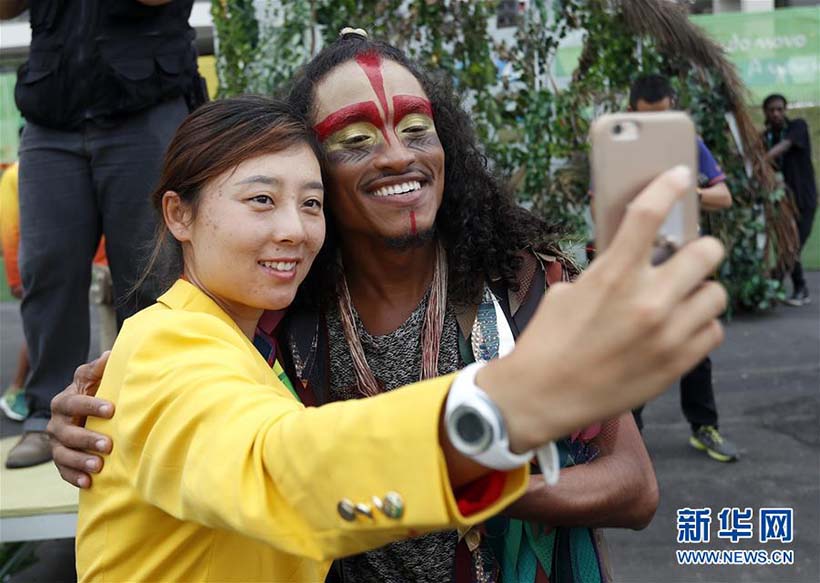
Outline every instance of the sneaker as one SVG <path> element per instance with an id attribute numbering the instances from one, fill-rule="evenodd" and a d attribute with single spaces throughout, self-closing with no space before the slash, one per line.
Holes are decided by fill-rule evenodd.
<path id="1" fill-rule="evenodd" d="M 737 460 L 739 456 L 736 447 L 730 442 L 721 436 L 716 427 L 708 425 L 699 427 L 690 437 L 689 442 L 691 446 L 700 451 L 704 451 L 714 460 L 722 462 L 728 462 Z"/>
<path id="2" fill-rule="evenodd" d="M 9 453 L 5 463 L 6 468 L 12 469 L 29 467 L 41 464 L 52 460 L 51 447 L 48 435 L 43 431 L 31 431 L 25 433 Z"/>
<path id="3" fill-rule="evenodd" d="M 784 303 L 790 306 L 797 307 L 809 304 L 811 301 L 806 286 L 799 288 L 794 290 L 794 291 L 790 298 L 784 300 Z"/>
<path id="4" fill-rule="evenodd" d="M 0 410 L 10 419 L 17 421 L 23 421 L 28 415 L 29 411 L 25 395 L 24 389 L 21 387 L 10 386 L 3 394 L 0 398 Z"/>

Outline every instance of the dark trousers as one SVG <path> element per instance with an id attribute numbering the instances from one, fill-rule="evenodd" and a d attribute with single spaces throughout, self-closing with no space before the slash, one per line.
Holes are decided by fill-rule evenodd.
<path id="1" fill-rule="evenodd" d="M 179 98 L 138 113 L 110 127 L 88 122 L 77 131 L 60 131 L 28 123 L 21 137 L 19 177 L 20 218 L 20 264 L 24 293 L 21 309 L 25 337 L 30 352 L 31 372 L 26 388 L 31 414 L 24 424 L 26 431 L 44 430 L 50 415 L 50 400 L 70 383 L 75 369 L 88 358 L 90 330 L 89 311 L 89 290 L 92 260 L 101 235 L 106 235 L 106 251 L 112 276 L 118 325 L 127 317 L 155 300 L 156 290 L 140 290 L 131 295 L 127 294 L 143 269 L 156 224 L 148 196 L 157 183 L 166 146 L 188 110 L 183 98 Z"/>
<path id="2" fill-rule="evenodd" d="M 693 431 L 704 425 L 711 425 L 717 427 L 718 417 L 712 382 L 712 363 L 708 356 L 680 379 L 680 391 L 681 407 L 685 417 L 690 424 Z M 639 430 L 643 428 L 642 415 L 644 405 L 632 411 Z"/>
<path id="3" fill-rule="evenodd" d="M 799 215 L 796 220 L 796 224 L 798 232 L 800 245 L 797 258 L 791 276 L 794 290 L 798 290 L 804 288 L 806 284 L 800 259 L 800 254 L 811 233 L 813 225 L 816 208 L 817 206 L 805 209 L 798 208 Z"/>

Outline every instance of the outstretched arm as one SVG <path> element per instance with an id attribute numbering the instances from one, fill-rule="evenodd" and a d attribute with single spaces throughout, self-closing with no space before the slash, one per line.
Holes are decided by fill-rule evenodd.
<path id="1" fill-rule="evenodd" d="M 511 355 L 489 364 L 476 375 L 476 382 L 495 401 L 507 422 L 512 450 L 520 453 L 651 399 L 722 341 L 722 329 L 716 318 L 724 311 L 727 299 L 725 291 L 717 282 L 703 282 L 724 257 L 721 245 L 708 236 L 688 244 L 663 265 L 652 266 L 649 259 L 657 231 L 676 200 L 691 188 L 692 176 L 677 169 L 660 175 L 631 205 L 611 247 L 574 284 L 556 284 L 544 300 Z M 110 417 L 114 412 L 112 404 L 80 393 L 80 384 L 91 394 L 102 375 L 103 360 L 96 367 L 85 365 L 77 373 L 88 372 L 88 383 L 78 380 L 51 402 L 54 415 L 48 429 L 55 438 L 55 460 L 65 480 L 87 487 L 90 482 L 87 463 L 101 467 L 101 460 L 86 451 L 105 451 L 111 448 L 110 439 L 81 427 L 84 416 Z M 458 461 L 446 441 L 442 443 L 451 480 Z M 468 477 L 476 472 L 474 466 L 455 473 Z M 563 334 L 559 337 L 548 334 L 559 323 Z M 622 388 L 613 393 L 612 385 Z"/>
<path id="2" fill-rule="evenodd" d="M 100 392 L 116 399 L 119 411 L 111 422 L 89 422 L 89 427 L 107 426 L 116 443 L 108 463 L 115 489 L 126 480 L 143 501 L 178 519 L 238 533 L 264 541 L 287 553 L 321 560 L 361 552 L 413 534 L 475 523 L 497 512 L 526 488 L 527 470 L 523 467 L 499 476 L 498 492 L 487 506 L 471 514 L 460 511 L 454 488 L 490 471 L 468 460 L 457 468 L 458 453 L 441 449 L 440 414 L 452 377 L 443 377 L 367 399 L 346 401 L 305 409 L 278 381 L 268 365 L 248 348 L 247 341 L 222 321 L 208 314 L 177 311 L 161 313 L 162 319 L 133 319 L 118 339 L 118 349 L 113 352 Z M 394 489 L 404 500 L 404 513 L 397 517 L 374 511 L 370 519 L 350 522 L 341 519 L 337 508 L 342 498 L 363 504 Z M 111 481 L 97 483 L 97 496 L 107 496 Z"/>

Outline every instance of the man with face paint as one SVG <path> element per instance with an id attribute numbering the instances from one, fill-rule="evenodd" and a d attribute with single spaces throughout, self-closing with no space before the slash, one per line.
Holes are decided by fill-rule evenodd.
<path id="1" fill-rule="evenodd" d="M 488 171 L 466 113 L 458 106 L 450 89 L 417 70 L 398 49 L 369 40 L 361 31 L 350 31 L 317 55 L 296 79 L 289 99 L 312 123 L 327 155 L 324 167 L 327 206 L 331 213 L 326 244 L 291 309 L 274 333 L 256 344 L 277 352 L 304 405 L 371 396 L 506 354 L 533 314 L 548 287 L 576 276 L 576 268 L 561 252 L 548 225 L 518 207 Z M 598 527 L 644 528 L 652 518 L 659 499 L 653 468 L 630 413 L 567 437 L 559 446 L 563 469 L 558 485 L 548 488 L 540 477 L 533 478 L 528 494 L 482 530 L 430 534 L 339 561 L 329 577 L 335 581 L 461 582 L 610 581 Z"/>
<path id="2" fill-rule="evenodd" d="M 327 154 L 326 173 L 327 200 L 333 220 L 329 242 L 314 279 L 303 287 L 302 301 L 324 307 L 318 319 L 296 309 L 289 316 L 280 335 L 290 372 L 320 401 L 359 398 L 398 388 L 410 381 L 452 372 L 475 360 L 486 360 L 504 354 L 527 322 L 549 284 L 571 278 L 577 271 L 551 240 L 550 228 L 516 206 L 487 170 L 465 113 L 455 104 L 448 90 L 416 70 L 399 51 L 353 33 L 344 36 L 315 58 L 296 81 L 290 99 L 310 118 Z M 558 486 L 548 489 L 540 478 L 533 479 L 530 495 L 509 509 L 510 516 L 551 526 L 533 529 L 523 520 L 499 519 L 488 525 L 486 532 L 441 533 L 401 542 L 342 561 L 336 573 L 345 581 L 487 581 L 496 580 L 529 582 L 541 579 L 582 581 L 586 566 L 601 580 L 609 579 L 598 532 L 588 527 L 644 527 L 657 506 L 657 487 L 652 467 L 630 415 L 570 437 L 561 446 L 562 462 L 576 467 L 564 471 Z M 521 548 L 517 554 L 503 548 L 508 537 L 519 537 Z"/>

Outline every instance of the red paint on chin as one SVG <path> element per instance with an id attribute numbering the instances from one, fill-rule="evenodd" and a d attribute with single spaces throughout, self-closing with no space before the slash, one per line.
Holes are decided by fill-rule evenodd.
<path id="1" fill-rule="evenodd" d="M 394 118 L 397 123 L 407 115 L 413 113 L 418 113 L 426 115 L 432 119 L 433 115 L 431 103 L 428 100 L 421 97 L 409 95 L 397 95 L 393 97 L 394 114 Z"/>
<path id="2" fill-rule="evenodd" d="M 370 123 L 381 130 L 383 136 L 387 139 L 387 132 L 383 121 L 374 102 L 370 101 L 368 102 L 361 102 L 347 106 L 332 113 L 323 120 L 314 126 L 318 139 L 322 142 L 336 132 L 353 123 L 361 121 L 365 121 Z"/>
<path id="3" fill-rule="evenodd" d="M 380 55 L 375 50 L 356 56 L 356 63 L 362 68 L 378 98 L 385 116 L 387 116 L 388 108 L 386 93 L 384 86 L 382 70 L 382 60 Z"/>
<path id="4" fill-rule="evenodd" d="M 417 228 L 415 211 L 410 211 L 410 231 L 412 236 L 416 236 L 417 234 Z"/>

